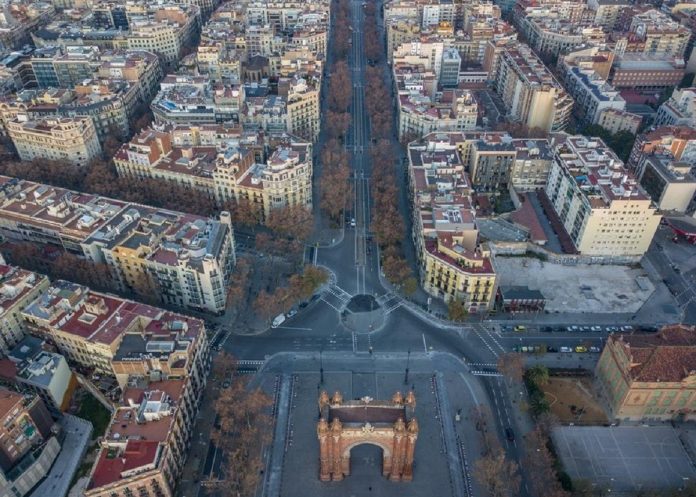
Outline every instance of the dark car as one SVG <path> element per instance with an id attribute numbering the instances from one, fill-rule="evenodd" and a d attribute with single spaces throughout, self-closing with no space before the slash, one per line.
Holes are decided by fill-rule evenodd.
<path id="1" fill-rule="evenodd" d="M 508 441 L 513 442 L 515 439 L 514 433 L 512 429 L 508 427 L 505 430 L 506 437 Z"/>

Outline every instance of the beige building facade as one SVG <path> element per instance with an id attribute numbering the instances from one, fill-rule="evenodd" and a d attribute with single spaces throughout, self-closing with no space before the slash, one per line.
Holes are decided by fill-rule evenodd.
<path id="1" fill-rule="evenodd" d="M 8 133 L 14 144 L 20 158 L 25 161 L 31 161 L 37 159 L 46 159 L 67 162 L 78 165 L 85 165 L 93 159 L 100 155 L 101 149 L 95 128 L 92 119 L 88 117 L 62 118 L 48 118 L 41 120 L 25 120 L 20 116 L 7 123 Z"/>

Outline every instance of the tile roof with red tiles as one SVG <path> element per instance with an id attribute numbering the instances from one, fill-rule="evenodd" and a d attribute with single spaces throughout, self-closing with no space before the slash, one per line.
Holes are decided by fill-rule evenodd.
<path id="1" fill-rule="evenodd" d="M 520 195 L 522 203 L 519 209 L 511 213 L 510 217 L 514 222 L 523 226 L 529 230 L 530 238 L 534 243 L 542 243 L 548 241 L 548 239 L 544 231 L 534 208 L 524 195 Z"/>
<path id="2" fill-rule="evenodd" d="M 613 335 L 609 339 L 623 346 L 625 352 L 631 361 L 630 374 L 634 381 L 643 382 L 679 382 L 688 377 L 696 374 L 696 327 L 683 325 L 664 326 L 657 334 L 635 334 Z"/>
<path id="3" fill-rule="evenodd" d="M 161 451 L 159 442 L 153 441 L 129 440 L 123 450 L 112 448 L 103 448 L 96 463 L 91 477 L 87 486 L 88 490 L 105 486 L 115 482 L 125 477 L 130 473 L 142 472 L 156 468 Z"/>

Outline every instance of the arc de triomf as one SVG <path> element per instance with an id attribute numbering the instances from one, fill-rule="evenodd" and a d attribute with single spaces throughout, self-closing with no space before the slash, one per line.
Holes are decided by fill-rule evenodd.
<path id="1" fill-rule="evenodd" d="M 416 400 L 413 392 L 409 392 L 405 398 L 400 392 L 395 393 L 390 401 L 381 401 L 366 397 L 359 400 L 345 401 L 338 390 L 331 399 L 325 391 L 320 394 L 319 401 L 320 418 L 317 427 L 317 432 L 320 448 L 320 480 L 325 481 L 339 481 L 350 474 L 350 450 L 360 444 L 371 444 L 380 447 L 383 452 L 382 475 L 393 481 L 411 481 L 413 477 L 413 466 L 415 446 L 419 429 L 417 421 L 414 415 Z"/>

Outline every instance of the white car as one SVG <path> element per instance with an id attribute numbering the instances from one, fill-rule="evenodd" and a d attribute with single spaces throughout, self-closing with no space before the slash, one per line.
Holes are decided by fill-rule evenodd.
<path id="1" fill-rule="evenodd" d="M 356 223 L 355 218 L 351 218 L 350 225 L 352 228 L 356 227 Z"/>

